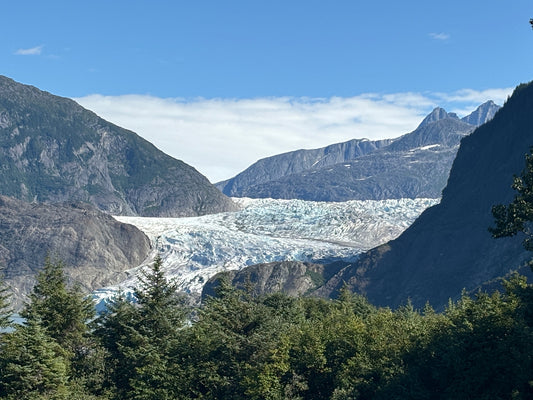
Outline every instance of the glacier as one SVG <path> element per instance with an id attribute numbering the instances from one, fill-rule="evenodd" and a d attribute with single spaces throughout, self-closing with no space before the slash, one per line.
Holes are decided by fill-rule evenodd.
<path id="1" fill-rule="evenodd" d="M 440 199 L 403 199 L 372 201 L 320 202 L 296 200 L 232 198 L 240 207 L 240 211 L 185 218 L 154 218 L 115 216 L 117 220 L 136 226 L 151 239 L 153 250 L 149 258 L 141 265 L 126 271 L 129 278 L 114 286 L 98 290 L 93 294 L 100 304 L 119 291 L 128 292 L 137 285 L 139 271 L 151 263 L 157 254 L 161 257 L 163 268 L 168 278 L 176 282 L 180 290 L 190 295 L 192 299 L 198 300 L 204 283 L 212 276 L 222 271 L 240 269 L 253 264 L 289 260 L 315 262 L 327 262 L 341 259 L 349 261 L 355 259 L 360 253 L 397 237 L 427 208 L 438 203 Z"/>

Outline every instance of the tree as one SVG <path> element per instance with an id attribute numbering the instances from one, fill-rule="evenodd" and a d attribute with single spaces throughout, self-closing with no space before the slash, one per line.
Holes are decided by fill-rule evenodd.
<path id="1" fill-rule="evenodd" d="M 514 176 L 512 187 L 517 193 L 513 201 L 506 206 L 501 204 L 495 205 L 492 209 L 492 213 L 495 219 L 496 226 L 488 229 L 495 238 L 515 236 L 522 231 L 526 236 L 523 242 L 524 248 L 529 251 L 533 251 L 533 233 L 532 229 L 533 215 L 533 146 L 528 154 L 525 155 L 526 165 L 520 176 Z"/>
<path id="2" fill-rule="evenodd" d="M 60 261 L 53 262 L 47 258 L 44 266 L 37 276 L 37 282 L 29 296 L 30 300 L 20 315 L 27 320 L 40 322 L 51 337 L 55 339 L 61 346 L 69 351 L 75 352 L 79 350 L 77 347 L 84 342 L 84 338 L 89 332 L 87 322 L 95 317 L 95 313 L 93 301 L 82 294 L 79 286 L 68 287 L 64 271 L 64 264 Z"/>
<path id="3" fill-rule="evenodd" d="M 7 287 L 6 287 L 2 276 L 0 274 L 0 330 L 7 328 L 11 326 L 11 320 L 12 310 L 10 304 L 10 295 Z"/>
<path id="4" fill-rule="evenodd" d="M 44 267 L 37 276 L 37 281 L 29 296 L 30 300 L 21 313 L 27 324 L 41 326 L 48 336 L 59 345 L 63 352 L 67 364 L 70 383 L 75 384 L 81 392 L 86 389 L 92 393 L 98 393 L 100 389 L 98 381 L 102 379 L 103 372 L 101 368 L 103 357 L 102 350 L 94 340 L 88 324 L 95 316 L 95 311 L 93 301 L 82 293 L 79 285 L 68 286 L 66 277 L 64 273 L 64 264 L 60 261 L 53 261 L 47 257 Z"/>
<path id="5" fill-rule="evenodd" d="M 47 334 L 45 329 L 36 321 L 30 320 L 24 325 L 17 325 L 14 331 L 6 334 L 0 354 L 0 397 L 8 399 L 67 399 L 67 363 L 64 357 L 64 353 L 60 346 L 51 338 Z"/>
<path id="6" fill-rule="evenodd" d="M 179 340 L 179 334 L 184 325 L 186 314 L 182 299 L 178 294 L 177 284 L 167 280 L 162 269 L 162 261 L 158 256 L 152 265 L 140 275 L 140 283 L 133 291 L 135 301 L 131 302 L 121 293 L 109 306 L 107 311 L 98 319 L 96 333 L 109 354 L 107 361 L 111 383 L 117 398 L 140 399 L 162 399 L 175 398 L 176 388 L 180 386 L 180 365 L 175 349 Z"/>

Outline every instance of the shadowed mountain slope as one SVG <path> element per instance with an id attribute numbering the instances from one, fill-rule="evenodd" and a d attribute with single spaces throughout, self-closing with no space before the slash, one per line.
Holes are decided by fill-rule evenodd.
<path id="1" fill-rule="evenodd" d="M 399 238 L 366 253 L 356 262 L 346 267 L 314 293 L 323 296 L 334 296 L 345 282 L 354 290 L 365 293 L 372 302 L 381 305 L 397 306 L 410 298 L 415 306 L 422 307 L 427 300 L 437 307 L 443 307 L 449 299 L 458 297 L 463 289 L 472 290 L 484 283 L 520 267 L 532 256 L 522 248 L 520 238 L 493 239 L 486 229 L 494 224 L 491 209 L 494 204 L 510 202 L 515 195 L 511 187 L 513 175 L 519 175 L 524 166 L 524 156 L 533 144 L 533 84 L 519 86 L 503 108 L 495 114 L 494 119 L 478 128 L 470 135 L 463 139 L 440 203 L 426 210 Z M 523 272 L 527 272 L 528 268 L 522 267 Z"/>

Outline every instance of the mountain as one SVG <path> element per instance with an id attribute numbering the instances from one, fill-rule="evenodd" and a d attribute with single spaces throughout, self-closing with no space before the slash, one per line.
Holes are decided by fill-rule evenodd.
<path id="1" fill-rule="evenodd" d="M 149 254 L 151 247 L 148 237 L 134 226 L 119 222 L 109 215 L 85 203 L 63 204 L 31 204 L 10 197 L 0 196 L 0 261 L 7 285 L 12 289 L 15 308 L 21 307 L 26 295 L 33 287 L 36 273 L 43 267 L 46 257 L 62 260 L 65 264 L 65 271 L 70 280 L 79 283 L 86 292 L 115 283 L 126 278 L 125 271 L 142 263 Z"/>
<path id="2" fill-rule="evenodd" d="M 397 306 L 409 298 L 416 307 L 423 307 L 427 300 L 436 307 L 443 307 L 450 298 L 458 298 L 463 288 L 470 291 L 498 277 L 506 275 L 510 269 L 519 269 L 527 273 L 530 269 L 524 265 L 532 256 L 522 248 L 520 237 L 493 239 L 486 229 L 494 224 L 491 209 L 494 204 L 508 204 L 515 194 L 511 187 L 514 175 L 519 175 L 524 167 L 524 156 L 533 144 L 531 129 L 533 125 L 533 83 L 518 87 L 502 109 L 496 113 L 493 119 L 475 130 L 472 134 L 462 140 L 440 203 L 428 209 L 398 238 L 365 253 L 354 263 L 344 268 L 314 293 L 323 296 L 334 296 L 345 282 L 354 290 L 365 293 L 372 302 L 379 305 Z"/>
<path id="3" fill-rule="evenodd" d="M 488 101 L 477 108 L 474 112 L 467 116 L 461 119 L 470 124 L 474 125 L 479 126 L 487 122 L 492 119 L 496 112 L 499 110 L 500 106 L 496 105 L 493 101 Z"/>
<path id="4" fill-rule="evenodd" d="M 341 152 L 342 148 L 352 142 L 343 143 L 312 151 L 288 153 L 261 160 L 231 180 L 216 185 L 224 192 L 233 196 L 264 198 L 301 199 L 319 201 L 376 200 L 391 198 L 439 197 L 446 183 L 450 169 L 461 139 L 472 131 L 476 126 L 464 121 L 471 120 L 481 121 L 490 119 L 498 107 L 491 101 L 480 106 L 469 116 L 461 120 L 453 113 L 447 113 L 443 108 L 437 108 L 425 118 L 416 130 L 393 140 L 374 142 L 366 141 L 367 145 L 364 152 Z M 292 156 L 300 157 L 309 156 L 306 169 L 300 164 L 299 172 L 290 171 L 276 178 L 271 179 L 261 171 L 268 170 L 272 163 L 281 162 L 285 165 L 291 165 Z M 320 155 L 329 148 L 330 159 L 335 161 L 324 165 Z"/>
<path id="5" fill-rule="evenodd" d="M 300 296 L 305 295 L 319 287 L 328 279 L 346 265 L 342 260 L 328 265 L 296 261 L 281 261 L 250 266 L 243 270 L 231 270 L 216 274 L 207 281 L 202 290 L 202 298 L 204 299 L 208 296 L 216 296 L 216 288 L 218 287 L 220 279 L 224 273 L 234 287 L 246 290 L 249 281 L 254 283 L 252 294 L 259 295 L 282 292 L 290 296 Z"/>
<path id="6" fill-rule="evenodd" d="M 203 176 L 190 166 L 165 154 L 135 133 L 111 124 L 69 99 L 56 96 L 33 87 L 18 83 L 0 75 L 0 193 L 27 201 L 48 202 L 81 201 L 89 203 L 106 212 L 118 215 L 169 216 L 192 216 L 234 210 L 235 206 L 230 199 L 223 195 Z"/>
<path id="7" fill-rule="evenodd" d="M 288 175 L 297 174 L 315 168 L 326 167 L 351 160 L 374 151 L 391 143 L 393 141 L 389 139 L 372 141 L 367 139 L 354 139 L 346 142 L 330 145 L 323 148 L 308 150 L 298 150 L 262 159 L 258 161 L 235 177 L 215 184 L 222 192 L 229 196 L 244 197 L 242 194 L 249 191 L 248 188 L 280 179 Z M 252 197 L 261 197 L 259 196 L 249 196 Z"/>

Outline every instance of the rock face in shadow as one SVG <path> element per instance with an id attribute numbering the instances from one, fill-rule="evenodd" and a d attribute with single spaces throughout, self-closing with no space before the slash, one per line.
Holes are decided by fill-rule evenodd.
<path id="1" fill-rule="evenodd" d="M 416 130 L 398 138 L 381 141 L 355 140 L 313 150 L 301 150 L 270 157 L 259 161 L 232 179 L 217 184 L 218 188 L 228 195 L 239 197 L 291 199 L 320 201 L 375 200 L 406 198 L 439 198 L 448 178 L 449 172 L 462 138 L 472 132 L 476 125 L 489 121 L 499 107 L 492 102 L 487 102 L 479 107 L 471 114 L 462 120 L 452 113 L 448 113 L 441 108 L 437 108 L 425 118 Z"/>
<path id="2" fill-rule="evenodd" d="M 26 201 L 50 202 L 80 201 L 89 203 L 106 212 L 117 215 L 159 216 L 164 217 L 194 216 L 234 210 L 237 208 L 230 199 L 223 195 L 202 175 L 192 167 L 167 155 L 134 133 L 106 121 L 69 99 L 55 96 L 34 87 L 20 84 L 0 75 L 0 193 Z"/>
<path id="3" fill-rule="evenodd" d="M 525 164 L 525 155 L 533 144 L 533 84 L 518 86 L 513 95 L 491 121 L 483 125 L 462 140 L 440 203 L 428 209 L 397 239 L 363 254 L 357 262 L 345 268 L 314 293 L 321 296 L 334 297 L 345 281 L 354 290 L 364 293 L 375 304 L 395 307 L 410 298 L 416 307 L 423 307 L 427 300 L 436 307 L 443 307 L 450 298 L 457 298 L 463 289 L 472 290 L 488 281 L 508 273 L 511 268 L 529 272 L 524 264 L 532 255 L 523 250 L 520 237 L 493 239 L 487 229 L 493 225 L 492 206 L 499 203 L 506 204 L 512 200 L 515 194 L 511 187 L 513 175 L 519 175 Z"/>
<path id="4" fill-rule="evenodd" d="M 0 195 L 0 261 L 7 285 L 12 289 L 14 304 L 17 309 L 21 306 L 26 294 L 32 289 L 35 281 L 34 277 L 43 266 L 47 256 L 64 262 L 66 275 L 73 282 L 79 283 L 84 290 L 88 292 L 106 285 L 113 284 L 125 278 L 124 270 L 140 265 L 150 253 L 150 242 L 147 236 L 134 226 L 119 222 L 112 217 L 87 204 L 31 204 Z"/>

